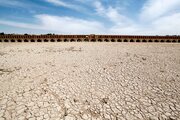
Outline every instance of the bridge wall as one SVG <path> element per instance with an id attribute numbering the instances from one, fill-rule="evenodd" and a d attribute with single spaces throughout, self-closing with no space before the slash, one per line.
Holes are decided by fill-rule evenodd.
<path id="1" fill-rule="evenodd" d="M 180 43 L 180 36 L 136 36 L 118 35 L 15 35 L 9 34 L 11 35 L 4 34 L 6 35 L 0 35 L 0 42 L 149 42 L 164 43 L 162 42 L 171 43 Z"/>

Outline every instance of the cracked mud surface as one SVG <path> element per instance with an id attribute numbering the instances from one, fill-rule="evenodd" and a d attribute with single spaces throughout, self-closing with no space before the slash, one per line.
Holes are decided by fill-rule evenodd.
<path id="1" fill-rule="evenodd" d="M 0 120 L 42 120 L 46 119 L 57 120 L 180 120 L 180 45 L 176 44 L 139 44 L 117 43 L 58 43 L 15 43 L 11 44 L 7 43 L 2 43 L 0 46 Z"/>

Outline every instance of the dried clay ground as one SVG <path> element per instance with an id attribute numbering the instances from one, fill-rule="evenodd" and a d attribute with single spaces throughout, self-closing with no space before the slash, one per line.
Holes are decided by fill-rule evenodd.
<path id="1" fill-rule="evenodd" d="M 42 120 L 46 119 L 55 120 L 180 120 L 180 44 L 130 43 L 0 43 L 0 120 Z"/>

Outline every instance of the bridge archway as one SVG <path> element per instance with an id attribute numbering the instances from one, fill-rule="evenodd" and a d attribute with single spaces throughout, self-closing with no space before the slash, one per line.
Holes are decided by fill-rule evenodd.
<path id="1" fill-rule="evenodd" d="M 91 42 L 96 42 L 96 40 L 95 39 L 91 39 Z"/>
<path id="2" fill-rule="evenodd" d="M 80 39 L 78 39 L 77 42 L 82 42 L 82 40 Z"/>
<path id="3" fill-rule="evenodd" d="M 131 38 L 130 42 L 134 42 L 133 38 L 132 40 Z"/>
<path id="4" fill-rule="evenodd" d="M 53 39 L 51 39 L 50 42 L 55 42 L 55 40 Z"/>
<path id="5" fill-rule="evenodd" d="M 162 40 L 160 42 L 162 43 L 166 41 Z"/>
<path id="6" fill-rule="evenodd" d="M 66 39 L 63 40 L 64 42 L 68 42 L 68 40 Z"/>
<path id="7" fill-rule="evenodd" d="M 11 39 L 11 42 L 15 42 L 15 40 L 13 39 Z"/>
<path id="8" fill-rule="evenodd" d="M 44 39 L 44 42 L 50 42 L 46 39 Z"/>
<path id="9" fill-rule="evenodd" d="M 115 40 L 113 39 L 111 39 L 111 42 L 115 42 Z"/>
<path id="10" fill-rule="evenodd" d="M 24 41 L 25 42 L 29 42 L 26 38 Z"/>
<path id="11" fill-rule="evenodd" d="M 122 40 L 120 39 L 118 39 L 117 42 L 122 42 Z"/>
<path id="12" fill-rule="evenodd" d="M 152 42 L 154 41 L 150 39 L 149 41 L 148 39 L 148 42 Z"/>
<path id="13" fill-rule="evenodd" d="M 140 42 L 139 38 L 137 41 L 136 39 L 136 42 Z"/>
<path id="14" fill-rule="evenodd" d="M 31 42 L 35 42 L 35 40 L 33 39 L 31 39 Z"/>
<path id="15" fill-rule="evenodd" d="M 125 38 L 124 42 L 128 42 L 127 38 L 126 40 Z"/>
<path id="16" fill-rule="evenodd" d="M 37 42 L 42 42 L 42 40 L 40 39 L 38 39 Z"/>
<path id="17" fill-rule="evenodd" d="M 5 39 L 4 42 L 9 42 L 9 40 Z"/>
<path id="18" fill-rule="evenodd" d="M 104 40 L 105 42 L 109 42 L 109 40 L 107 39 Z"/>
<path id="19" fill-rule="evenodd" d="M 156 43 L 160 41 L 156 40 L 155 40 Z"/>
<path id="20" fill-rule="evenodd" d="M 73 39 L 71 39 L 70 42 L 75 42 L 75 40 Z"/>
<path id="21" fill-rule="evenodd" d="M 178 43 L 180 43 L 180 40 L 178 40 Z"/>
<path id="22" fill-rule="evenodd" d="M 57 42 L 62 42 L 62 40 L 60 39 L 58 39 Z"/>
<path id="23" fill-rule="evenodd" d="M 85 42 L 89 42 L 89 40 L 88 39 L 84 39 Z"/>
<path id="24" fill-rule="evenodd" d="M 174 43 L 176 43 L 176 40 L 171 41 Z"/>
<path id="25" fill-rule="evenodd" d="M 1 38 L 0 41 L 1 42 L 2 42 Z"/>
<path id="26" fill-rule="evenodd" d="M 166 41 L 167 43 L 171 43 L 171 41 L 169 40 Z"/>
<path id="27" fill-rule="evenodd" d="M 20 39 L 18 39 L 17 42 L 22 42 L 22 40 Z"/>
<path id="28" fill-rule="evenodd" d="M 103 42 L 103 40 L 102 39 L 98 39 L 98 42 Z"/>
<path id="29" fill-rule="evenodd" d="M 144 40 L 141 41 L 144 42 L 144 43 L 148 41 L 144 39 Z"/>

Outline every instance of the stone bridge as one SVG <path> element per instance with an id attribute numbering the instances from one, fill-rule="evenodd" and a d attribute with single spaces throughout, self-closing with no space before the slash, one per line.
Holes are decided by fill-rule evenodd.
<path id="1" fill-rule="evenodd" d="M 97 35 L 93 34 L 87 35 L 56 35 L 52 34 L 48 35 L 32 35 L 24 34 L 26 35 L 10 34 L 3 34 L 5 35 L 0 35 L 0 42 L 145 42 L 143 43 L 147 42 L 164 43 L 180 43 L 180 36 L 141 36 L 123 35 Z"/>

